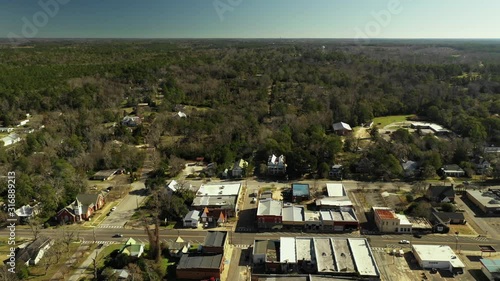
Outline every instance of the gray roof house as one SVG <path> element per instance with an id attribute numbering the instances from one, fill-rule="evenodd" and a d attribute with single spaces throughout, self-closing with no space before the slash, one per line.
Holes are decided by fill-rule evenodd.
<path id="1" fill-rule="evenodd" d="M 44 255 L 49 248 L 54 244 L 54 240 L 47 237 L 41 236 L 35 240 L 25 247 L 19 250 L 16 255 L 16 262 L 21 262 L 28 266 L 33 265 L 37 265 Z"/>
<path id="2" fill-rule="evenodd" d="M 197 228 L 199 223 L 200 215 L 200 211 L 198 210 L 192 210 L 184 217 L 183 222 L 183 226 L 186 227 Z"/>

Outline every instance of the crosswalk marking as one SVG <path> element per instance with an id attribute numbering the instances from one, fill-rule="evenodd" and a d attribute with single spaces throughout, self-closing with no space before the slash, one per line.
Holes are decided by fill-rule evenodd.
<path id="1" fill-rule="evenodd" d="M 246 249 L 250 246 L 249 245 L 239 244 L 234 244 L 233 246 L 237 248 Z"/>
<path id="2" fill-rule="evenodd" d="M 471 239 L 478 241 L 488 241 L 488 238 L 486 237 L 474 237 Z"/>
<path id="3" fill-rule="evenodd" d="M 117 225 L 100 225 L 97 227 L 102 228 L 123 228 L 123 226 Z"/>
<path id="4" fill-rule="evenodd" d="M 371 247 L 372 251 L 379 252 L 385 252 L 385 248 L 381 247 Z"/>
<path id="5" fill-rule="evenodd" d="M 114 241 L 95 241 L 96 244 L 103 244 L 107 245 L 112 244 L 117 244 L 120 242 Z M 94 244 L 94 241 L 88 240 L 84 240 L 86 241 L 82 241 L 82 244 Z"/>

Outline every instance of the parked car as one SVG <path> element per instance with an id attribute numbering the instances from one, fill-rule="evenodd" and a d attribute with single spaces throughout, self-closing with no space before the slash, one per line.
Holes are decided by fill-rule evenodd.
<path id="1" fill-rule="evenodd" d="M 257 202 L 257 198 L 253 197 L 251 201 L 251 203 L 256 203 Z"/>
<path id="2" fill-rule="evenodd" d="M 104 244 L 100 243 L 99 245 L 98 243 L 97 249 L 101 249 L 102 248 Z"/>
<path id="3" fill-rule="evenodd" d="M 411 243 L 407 240 L 403 240 L 399 241 L 399 244 L 409 244 Z"/>
<path id="4" fill-rule="evenodd" d="M 418 233 L 414 233 L 416 234 L 412 235 L 416 238 L 422 238 L 422 235 Z"/>
<path id="5" fill-rule="evenodd" d="M 111 208 L 111 211 L 115 211 L 117 209 L 116 205 L 115 207 Z"/>

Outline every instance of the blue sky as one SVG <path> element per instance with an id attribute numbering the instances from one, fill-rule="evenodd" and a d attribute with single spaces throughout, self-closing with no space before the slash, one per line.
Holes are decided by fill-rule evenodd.
<path id="1" fill-rule="evenodd" d="M 63 0 L 0 0 L 0 37 L 85 38 L 278 38 L 435 38 L 500 38 L 500 19 L 497 15 L 500 10 L 500 1 L 493 0 L 317 0 Z M 58 10 L 49 16 L 39 3 L 57 3 Z"/>

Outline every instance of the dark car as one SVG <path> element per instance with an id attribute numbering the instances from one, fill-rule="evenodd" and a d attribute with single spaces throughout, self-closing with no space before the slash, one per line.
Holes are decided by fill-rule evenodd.
<path id="1" fill-rule="evenodd" d="M 124 236 L 121 234 L 116 234 L 112 236 L 115 238 L 120 238 Z"/>
<path id="2" fill-rule="evenodd" d="M 104 244 L 100 243 L 99 245 L 98 243 L 97 249 L 101 249 L 102 248 Z"/>
<path id="3" fill-rule="evenodd" d="M 417 233 L 416 232 L 413 236 L 416 238 L 422 238 L 422 235 Z"/>

